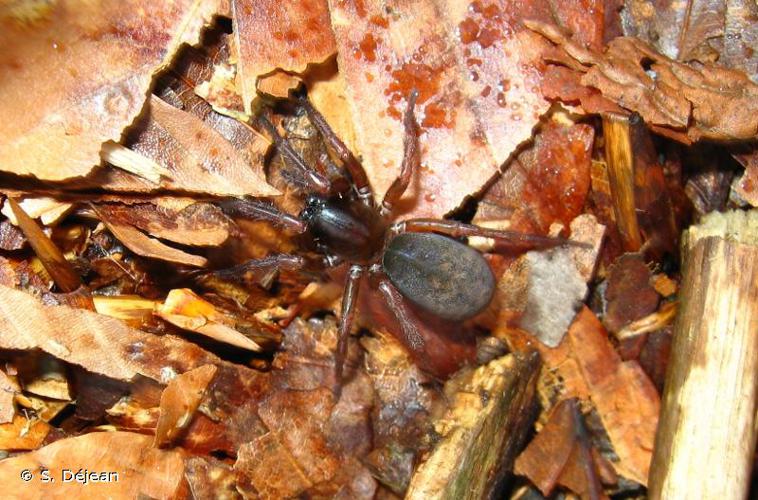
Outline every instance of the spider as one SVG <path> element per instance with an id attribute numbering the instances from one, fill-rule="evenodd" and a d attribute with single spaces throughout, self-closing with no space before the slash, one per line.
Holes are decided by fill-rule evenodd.
<path id="1" fill-rule="evenodd" d="M 413 113 L 418 92 L 414 91 L 408 97 L 404 118 L 404 152 L 400 172 L 377 207 L 366 172 L 360 163 L 304 95 L 297 98 L 313 125 L 344 166 L 338 179 L 331 179 L 318 170 L 309 167 L 292 146 L 262 114 L 256 123 L 271 136 L 280 154 L 298 174 L 298 184 L 307 189 L 304 208 L 298 216 L 285 213 L 267 202 L 249 199 L 231 199 L 219 204 L 229 216 L 268 221 L 300 234 L 302 243 L 311 255 L 275 254 L 216 272 L 220 277 L 238 279 L 242 276 L 256 279 L 281 269 L 330 268 L 347 263 L 349 267 L 344 287 L 334 369 L 337 388 L 341 386 L 348 339 L 354 317 L 358 292 L 363 278 L 368 275 L 370 286 L 378 290 L 397 319 L 403 344 L 418 357 L 424 355 L 424 340 L 408 313 L 406 300 L 435 317 L 450 321 L 462 321 L 477 315 L 491 302 L 496 284 L 489 265 L 479 252 L 459 241 L 461 237 L 480 236 L 494 239 L 520 249 L 553 247 L 569 242 L 563 239 L 489 229 L 451 220 L 433 219 L 409 219 L 392 223 L 393 211 L 419 165 L 418 127 Z"/>

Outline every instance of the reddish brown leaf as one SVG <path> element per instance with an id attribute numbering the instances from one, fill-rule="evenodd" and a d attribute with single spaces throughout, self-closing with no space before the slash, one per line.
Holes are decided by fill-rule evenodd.
<path id="1" fill-rule="evenodd" d="M 158 450 L 151 447 L 152 437 L 126 432 L 95 432 L 72 438 L 60 440 L 36 451 L 0 461 L 0 479 L 6 484 L 15 484 L 23 470 L 28 470 L 33 475 L 28 488 L 11 488 L 3 494 L 7 498 L 29 499 L 89 497 L 123 499 L 131 499 L 140 497 L 163 498 L 172 498 L 177 494 L 183 477 L 184 465 L 180 452 Z M 42 481 L 42 471 L 48 471 L 51 482 Z M 74 475 L 80 472 L 88 482 L 74 480 Z"/>
<path id="2" fill-rule="evenodd" d="M 607 303 L 605 315 L 603 319 L 605 325 L 610 331 L 615 333 L 634 321 L 654 312 L 658 308 L 659 296 L 651 284 L 651 273 L 641 254 L 625 254 L 618 258 L 609 270 L 608 283 L 605 293 Z"/>
<path id="3" fill-rule="evenodd" d="M 514 470 L 516 474 L 527 476 L 545 496 L 550 496 L 557 485 L 566 486 L 582 498 L 598 499 L 607 497 L 603 491 L 596 467 L 591 445 L 575 400 L 563 400 L 552 409 L 549 420 L 529 445 L 516 460 Z"/>
<path id="4" fill-rule="evenodd" d="M 745 167 L 744 173 L 740 179 L 736 181 L 734 188 L 738 195 L 754 207 L 758 207 L 758 149 L 754 149 L 748 152 L 740 153 L 735 154 L 735 158 Z"/>
<path id="5" fill-rule="evenodd" d="M 308 64 L 323 62 L 335 52 L 334 38 L 330 28 L 327 0 L 232 0 L 232 8 L 236 45 L 238 49 L 237 66 L 240 90 L 242 95 L 246 113 L 251 114 L 251 103 L 256 94 L 257 79 L 277 69 L 293 72 L 303 72 Z"/>
<path id="6" fill-rule="evenodd" d="M 437 0 L 433 2 L 418 1 L 394 6 L 389 14 L 379 2 L 331 2 L 332 22 L 337 40 L 340 71 L 345 77 L 356 129 L 358 146 L 377 196 L 382 196 L 397 174 L 402 156 L 403 127 L 401 122 L 406 100 L 414 88 L 419 91 L 416 113 L 420 129 L 422 167 L 402 208 L 415 216 L 440 216 L 459 206 L 465 197 L 478 191 L 520 143 L 527 139 L 547 105 L 540 93 L 540 54 L 545 45 L 521 26 L 521 19 L 528 17 L 553 19 L 549 1 L 515 4 L 503 1 L 479 1 Z M 575 15 L 591 19 L 590 10 L 579 11 Z"/>
<path id="7" fill-rule="evenodd" d="M 207 260 L 203 257 L 185 252 L 167 245 L 158 240 L 147 235 L 131 225 L 123 223 L 117 220 L 111 220 L 106 214 L 97 213 L 110 232 L 130 250 L 136 254 L 142 256 L 192 266 L 203 267 L 207 264 Z"/>
<path id="8" fill-rule="evenodd" d="M 219 208 L 211 204 L 199 202 L 188 198 L 164 198 L 155 198 L 151 203 L 124 204 L 104 203 L 97 204 L 97 212 L 104 215 L 111 221 L 116 221 L 136 227 L 155 237 L 189 246 L 217 246 L 222 244 L 229 236 L 232 225 Z"/>
<path id="9" fill-rule="evenodd" d="M 154 444 L 158 447 L 170 445 L 190 423 L 207 390 L 209 384 L 215 375 L 218 368 L 212 365 L 205 365 L 179 375 L 169 382 L 161 397 L 160 408 L 160 414 L 157 424 Z"/>
<path id="10" fill-rule="evenodd" d="M 4 450 L 33 450 L 39 448 L 42 444 L 52 428 L 48 423 L 38 418 L 34 418 L 30 419 L 20 414 L 16 414 L 9 423 L 0 424 L 0 447 Z M 0 465 L 0 470 L 2 470 L 2 465 Z"/>
<path id="11" fill-rule="evenodd" d="M 12 421 L 15 413 L 13 401 L 14 401 L 14 395 L 20 391 L 17 383 L 8 377 L 8 375 L 4 372 L 0 370 L 0 424 L 5 424 Z"/>
<path id="12" fill-rule="evenodd" d="M 253 497 L 258 496 L 265 498 L 287 498 L 294 497 L 306 490 L 312 485 L 289 452 L 283 446 L 275 433 L 270 432 L 249 443 L 244 444 L 239 448 L 238 457 L 233 468 L 238 475 L 237 486 L 245 495 Z"/>
<path id="13" fill-rule="evenodd" d="M 583 85 L 599 89 L 605 97 L 628 109 L 638 112 L 649 124 L 668 128 L 674 131 L 685 132 L 690 139 L 747 140 L 755 138 L 758 133 L 758 86 L 749 80 L 744 73 L 706 64 L 700 70 L 668 59 L 640 40 L 626 37 L 617 38 L 610 42 L 604 54 L 585 48 L 565 35 L 555 26 L 538 21 L 528 21 L 527 25 L 561 47 L 565 52 L 565 56 L 580 64 Z"/>
<path id="14" fill-rule="evenodd" d="M 44 3 L 36 10 L 30 9 L 29 18 L 11 9 L 0 20 L 0 45 L 4 47 L 0 60 L 2 75 L 0 82 L 0 98 L 6 119 L 0 123 L 0 168 L 4 171 L 52 180 L 57 180 L 84 175 L 100 162 L 100 145 L 109 140 L 118 141 L 124 128 L 132 122 L 142 108 L 153 74 L 167 65 L 182 43 L 196 43 L 204 25 L 218 9 L 218 0 L 181 0 L 170 3 L 146 3 L 137 0 L 104 4 L 79 1 Z"/>
<path id="15" fill-rule="evenodd" d="M 522 152 L 508 164 L 504 173 L 485 193 L 473 222 L 489 227 L 541 234 L 546 234 L 552 223 L 559 222 L 568 227 L 571 221 L 582 212 L 590 185 L 591 154 L 594 140 L 594 130 L 585 124 L 564 125 L 549 120 L 536 136 L 533 144 Z"/>
<path id="16" fill-rule="evenodd" d="M 170 291 L 164 303 L 156 306 L 155 314 L 167 321 L 181 328 L 196 332 L 224 343 L 252 351 L 260 351 L 261 347 L 255 342 L 233 328 L 235 319 L 234 317 L 219 310 L 210 303 L 204 300 L 188 289 L 175 289 Z"/>
<path id="17" fill-rule="evenodd" d="M 575 397 L 587 402 L 591 402 L 597 410 L 606 433 L 619 460 L 612 464 L 618 474 L 644 485 L 647 481 L 660 404 L 660 398 L 654 386 L 635 361 L 622 361 L 610 342 L 607 333 L 592 312 L 586 306 L 577 316 L 563 341 L 558 347 L 551 349 L 530 341 L 532 338 L 517 330 L 499 328 L 496 334 L 505 336 L 516 350 L 538 348 L 546 365 L 557 374 L 561 381 L 558 391 L 558 397 L 563 399 Z"/>
<path id="18" fill-rule="evenodd" d="M 5 333 L 0 338 L 0 347 L 7 349 L 40 349 L 64 361 L 82 366 L 87 370 L 121 380 L 131 380 L 137 373 L 165 384 L 168 375 L 180 373 L 198 366 L 222 363 L 218 358 L 194 345 L 173 336 L 160 337 L 127 327 L 122 321 L 87 310 L 75 309 L 65 306 L 45 306 L 30 294 L 0 285 L 0 329 Z M 256 377 L 246 371 L 251 380 Z"/>

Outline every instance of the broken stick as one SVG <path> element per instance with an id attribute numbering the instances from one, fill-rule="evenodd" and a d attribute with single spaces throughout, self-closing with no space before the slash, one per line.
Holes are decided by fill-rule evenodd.
<path id="1" fill-rule="evenodd" d="M 511 354 L 495 360 L 475 370 L 461 385 L 451 399 L 451 406 L 444 418 L 435 423 L 435 428 L 443 437 L 431 454 L 418 468 L 413 476 L 405 499 L 468 499 L 497 498 L 504 481 L 510 472 L 516 455 L 522 449 L 536 415 L 535 392 L 540 360 L 536 352 L 522 355 Z"/>
<path id="2" fill-rule="evenodd" d="M 758 389 L 758 237 L 758 210 L 710 214 L 686 232 L 683 240 L 684 274 L 681 295 L 681 309 L 675 324 L 671 358 L 667 372 L 661 417 L 657 433 L 649 481 L 650 499 L 698 498 L 739 499 L 747 498 L 756 440 L 755 418 Z"/>

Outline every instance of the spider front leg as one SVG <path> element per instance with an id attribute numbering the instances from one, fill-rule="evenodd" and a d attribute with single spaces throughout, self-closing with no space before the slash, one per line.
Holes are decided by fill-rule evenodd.
<path id="1" fill-rule="evenodd" d="M 298 98 L 301 105 L 305 110 L 311 122 L 319 132 L 324 140 L 338 156 L 345 166 L 351 177 L 358 196 L 367 206 L 374 206 L 373 192 L 369 182 L 368 177 L 363 167 L 350 150 L 334 132 L 322 114 L 309 102 L 305 96 Z"/>
<path id="2" fill-rule="evenodd" d="M 256 283 L 262 286 L 267 286 L 276 273 L 282 270 L 287 270 L 296 271 L 304 268 L 307 264 L 307 260 L 301 256 L 289 254 L 272 254 L 263 258 L 250 260 L 241 264 L 225 269 L 218 270 L 205 273 L 205 275 L 211 275 L 223 280 L 235 282 L 239 282 Z"/>
<path id="3" fill-rule="evenodd" d="M 304 160 L 297 152 L 288 140 L 280 135 L 275 127 L 265 116 L 261 115 L 256 119 L 256 123 L 270 134 L 280 154 L 294 166 L 302 177 L 302 182 L 308 186 L 311 190 L 324 195 L 328 195 L 332 188 L 331 182 L 325 176 L 306 165 Z"/>
<path id="4" fill-rule="evenodd" d="M 352 265 L 349 270 L 345 285 L 341 307 L 341 315 L 338 332 L 337 346 L 335 356 L 335 394 L 338 396 L 341 390 L 343 379 L 343 369 L 347 354 L 347 349 L 350 331 L 355 315 L 355 309 L 359 291 L 360 281 L 366 269 L 360 265 Z"/>
<path id="5" fill-rule="evenodd" d="M 416 122 L 414 113 L 415 103 L 418 96 L 418 92 L 414 90 L 409 96 L 406 110 L 404 116 L 404 151 L 400 174 L 393 182 L 385 194 L 380 209 L 381 216 L 388 216 L 393 210 L 395 205 L 405 192 L 410 182 L 413 173 L 417 168 L 420 161 L 418 149 L 418 128 Z"/>
<path id="6" fill-rule="evenodd" d="M 546 249 L 568 244 L 581 247 L 592 247 L 586 243 L 574 241 L 556 237 L 550 237 L 505 230 L 496 230 L 450 220 L 424 219 L 411 219 L 393 224 L 390 231 L 395 234 L 406 232 L 431 232 L 443 234 L 454 238 L 476 236 L 490 238 L 503 245 L 514 250 Z"/>

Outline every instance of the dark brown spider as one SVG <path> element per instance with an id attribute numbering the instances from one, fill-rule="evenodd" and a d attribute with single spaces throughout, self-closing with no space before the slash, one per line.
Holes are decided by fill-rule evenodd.
<path id="1" fill-rule="evenodd" d="M 299 99 L 310 120 L 346 168 L 341 182 L 331 180 L 317 170 L 308 167 L 286 139 L 282 138 L 267 118 L 259 118 L 257 124 L 271 135 L 280 154 L 299 174 L 299 183 L 308 190 L 304 208 L 298 216 L 289 215 L 262 201 L 250 200 L 229 200 L 220 205 L 231 216 L 270 221 L 302 235 L 303 246 L 321 258 L 289 254 L 275 254 L 218 272 L 221 277 L 257 279 L 279 269 L 327 268 L 349 263 L 344 292 L 335 365 L 337 388 L 341 383 L 348 337 L 354 316 L 357 296 L 362 277 L 368 273 L 370 286 L 378 289 L 398 321 L 405 345 L 418 357 L 424 358 L 424 341 L 406 308 L 405 299 L 433 316 L 451 321 L 460 321 L 473 317 L 490 303 L 495 289 L 495 280 L 489 266 L 480 253 L 455 239 L 470 236 L 488 237 L 520 249 L 552 247 L 563 244 L 566 240 L 484 228 L 450 220 L 412 219 L 391 223 L 393 208 L 405 191 L 418 164 L 418 143 L 414 107 L 417 95 L 414 91 L 409 97 L 404 117 L 404 153 L 400 173 L 377 208 L 367 175 L 360 163 L 331 129 L 324 118 L 304 97 Z"/>

